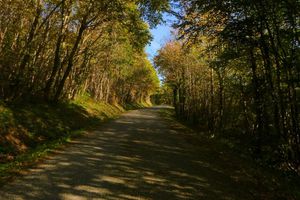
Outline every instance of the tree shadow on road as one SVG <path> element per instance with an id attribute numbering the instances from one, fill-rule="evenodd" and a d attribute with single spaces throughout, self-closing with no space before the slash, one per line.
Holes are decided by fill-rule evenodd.
<path id="1" fill-rule="evenodd" d="M 79 140 L 74 141 L 64 150 L 59 151 L 57 155 L 50 158 L 43 163 L 29 170 L 29 175 L 25 176 L 4 188 L 0 195 L 5 199 L 12 197 L 16 199 L 28 199 L 32 200 L 43 199 L 104 199 L 113 200 L 122 199 L 126 200 L 145 199 L 170 200 L 191 199 L 210 199 L 214 200 L 221 199 L 227 200 L 234 199 L 277 199 L 263 186 L 258 184 L 250 169 L 251 166 L 242 166 L 221 153 L 203 141 L 199 141 L 201 145 L 193 145 L 188 141 L 196 139 L 190 135 L 185 133 L 184 128 L 175 128 L 176 124 L 157 117 L 158 109 L 145 109 L 128 113 L 124 117 L 106 124 L 99 130 L 94 132 Z"/>

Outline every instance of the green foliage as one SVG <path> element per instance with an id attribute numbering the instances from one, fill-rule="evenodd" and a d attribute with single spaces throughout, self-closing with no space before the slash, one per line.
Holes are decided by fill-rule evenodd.
<path id="1" fill-rule="evenodd" d="M 162 84 L 159 89 L 155 92 L 155 94 L 151 96 L 151 102 L 152 102 L 156 105 L 172 105 L 172 97 L 173 93 L 172 88 L 167 85 L 168 84 Z"/>
<path id="2" fill-rule="evenodd" d="M 181 119 L 190 122 L 211 135 L 230 140 L 234 143 L 239 143 L 251 152 L 254 158 L 260 162 L 270 166 L 299 173 L 300 167 L 300 145 L 299 136 L 300 132 L 299 95 L 297 91 L 300 86 L 299 56 L 299 14 L 296 10 L 300 5 L 297 1 L 226 1 L 179 0 L 180 12 L 176 9 L 178 20 L 175 26 L 178 30 L 176 36 L 180 40 L 170 42 L 163 47 L 156 58 L 156 63 L 167 84 L 173 92 L 173 102 L 177 116 Z"/>
<path id="3" fill-rule="evenodd" d="M 160 23 L 160 22 L 163 18 L 162 19 L 162 14 L 164 11 L 168 11 L 170 7 L 169 5 L 169 1 L 167 0 L 138 0 L 140 7 L 141 13 L 144 17 L 149 22 L 152 27 Z"/>
<path id="4" fill-rule="evenodd" d="M 85 92 L 91 93 L 93 98 L 107 102 L 123 103 L 125 93 L 117 97 L 115 91 L 126 72 L 132 65 L 139 61 L 135 57 L 143 57 L 138 65 L 145 65 L 144 49 L 151 39 L 148 22 L 152 25 L 158 24 L 161 20 L 161 13 L 168 8 L 168 1 L 131 1 L 117 0 L 113 1 L 107 0 L 100 1 L 92 0 L 80 0 L 75 2 L 68 0 L 31 1 L 30 4 L 22 0 L 18 0 L 8 3 L 0 1 L 1 13 L 6 13 L 0 16 L 1 25 L 0 38 L 0 99 L 9 102 L 21 102 L 25 100 L 40 99 L 55 102 L 73 99 L 78 95 Z M 149 97 L 144 95 L 143 101 Z"/>
<path id="5" fill-rule="evenodd" d="M 6 105 L 2 103 L 0 105 L 0 130 L 6 130 L 9 125 L 14 124 L 13 118 L 13 114 L 11 110 L 4 106 Z"/>

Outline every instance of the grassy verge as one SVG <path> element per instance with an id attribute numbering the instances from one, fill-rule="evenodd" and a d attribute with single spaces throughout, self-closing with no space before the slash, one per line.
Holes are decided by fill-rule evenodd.
<path id="1" fill-rule="evenodd" d="M 204 160 L 206 160 L 210 165 L 220 170 L 229 177 L 231 177 L 236 168 L 239 173 L 234 174 L 234 178 L 246 187 L 253 195 L 254 199 L 275 199 L 296 200 L 300 199 L 300 177 L 293 173 L 284 172 L 261 164 L 255 161 L 251 156 L 244 148 L 241 148 L 239 142 L 231 142 L 221 137 L 211 137 L 211 135 L 203 132 L 202 133 L 193 127 L 185 123 L 178 121 L 175 117 L 174 109 L 170 107 L 161 110 L 160 114 L 169 121 L 170 127 L 186 134 L 186 141 L 192 145 L 199 147 L 199 152 Z M 219 177 L 210 177 L 213 179 L 217 179 Z M 228 188 L 232 187 L 229 183 Z"/>
<path id="2" fill-rule="evenodd" d="M 152 105 L 146 102 L 142 102 L 138 103 L 134 103 L 123 105 L 123 108 L 127 110 L 141 109 L 147 107 L 152 106 Z"/>
<path id="3" fill-rule="evenodd" d="M 93 130 L 106 121 L 117 117 L 123 112 L 128 109 L 140 108 L 145 105 L 129 105 L 124 108 L 121 106 L 114 106 L 106 103 L 96 102 L 87 96 L 83 96 L 71 102 L 52 105 L 43 103 L 19 105 L 8 105 L 0 102 L 0 183 L 17 174 L 23 169 L 49 154 L 52 150 L 62 146 L 75 137 L 81 136 L 84 132 Z"/>

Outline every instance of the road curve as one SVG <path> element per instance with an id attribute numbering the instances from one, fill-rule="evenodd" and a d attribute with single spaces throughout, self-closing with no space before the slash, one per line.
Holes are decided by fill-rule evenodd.
<path id="1" fill-rule="evenodd" d="M 219 199 L 252 199 L 250 193 L 230 175 L 225 172 L 224 165 L 218 166 L 215 161 L 220 156 L 213 151 L 209 158 L 200 154 L 207 154 L 209 149 L 193 144 L 193 134 L 186 132 L 183 128 L 178 129 L 176 123 L 163 118 L 158 113 L 161 107 L 150 108 L 132 111 L 123 114 L 120 118 L 104 124 L 99 130 L 90 133 L 74 141 L 65 148 L 38 165 L 29 169 L 27 174 L 0 188 L 0 199 L 7 200 L 87 200 L 91 199 L 124 200 L 154 200 Z"/>

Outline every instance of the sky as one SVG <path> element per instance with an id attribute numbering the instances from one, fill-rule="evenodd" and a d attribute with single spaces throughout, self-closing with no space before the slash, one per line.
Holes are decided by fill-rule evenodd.
<path id="1" fill-rule="evenodd" d="M 166 42 L 172 38 L 172 32 L 171 34 L 172 29 L 171 25 L 174 20 L 174 17 L 169 15 L 170 14 L 164 14 L 164 20 L 167 22 L 160 25 L 159 25 L 153 29 L 150 30 L 153 38 L 152 42 L 146 47 L 146 51 L 149 59 L 152 61 L 157 52 Z"/>

